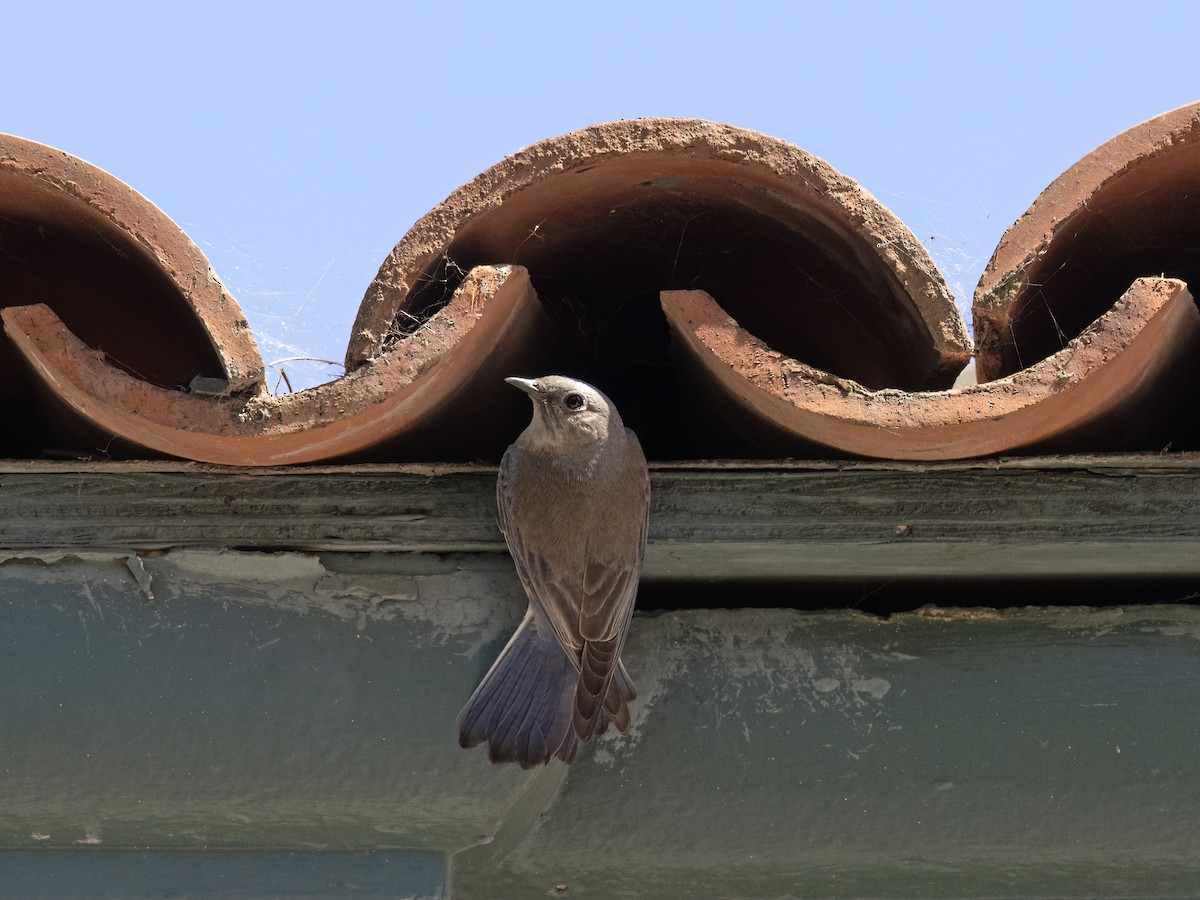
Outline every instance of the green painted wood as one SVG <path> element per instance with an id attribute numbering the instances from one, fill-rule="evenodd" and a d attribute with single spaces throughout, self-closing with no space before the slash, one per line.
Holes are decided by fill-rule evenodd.
<path id="1" fill-rule="evenodd" d="M 167 851 L 409 851 L 440 855 L 455 898 L 564 895 L 573 897 L 948 896 L 1190 896 L 1200 882 L 1200 770 L 1194 764 L 1200 740 L 1200 610 L 1189 606 L 1049 608 L 1054 596 L 1031 590 L 1012 611 L 932 609 L 882 619 L 848 610 L 818 613 L 787 609 L 683 610 L 635 617 L 625 660 L 640 690 L 629 737 L 608 736 L 584 748 L 576 764 L 528 772 L 487 764 L 484 751 L 457 748 L 453 718 L 524 610 L 520 584 L 502 554 L 327 554 L 179 550 L 143 559 L 141 579 L 120 553 L 11 559 L 0 568 L 0 846 L 19 853 L 148 849 Z"/>
<path id="2" fill-rule="evenodd" d="M 658 465 L 652 472 L 653 503 L 646 571 L 648 580 L 1023 578 L 1068 577 L 1189 577 L 1200 574 L 1200 455 L 1188 454 L 1014 460 L 939 464 L 849 463 Z M 0 465 L 0 549 L 123 547 L 141 552 L 180 547 L 415 552 L 503 552 L 494 521 L 494 469 L 464 466 L 225 469 L 184 464 L 16 464 Z"/>
<path id="3" fill-rule="evenodd" d="M 1191 897 L 1200 881 L 1200 779 L 1193 761 L 1200 738 L 1200 611 L 1190 605 L 1128 606 L 1140 587 L 1170 577 L 1183 598 L 1200 592 L 1200 462 L 1193 456 L 1017 460 L 954 464 L 722 464 L 657 466 L 647 588 L 708 584 L 706 604 L 746 609 L 684 609 L 636 615 L 625 659 L 640 690 L 631 733 L 589 744 L 575 765 L 523 772 L 456 747 L 454 716 L 523 613 L 523 595 L 493 522 L 494 470 L 486 467 L 363 467 L 237 471 L 184 464 L 3 464 L 0 486 L 0 895 L 20 896 L 50 870 L 98 885 L 133 858 L 151 877 L 202 893 L 225 861 L 267 854 L 253 872 L 301 873 L 316 858 L 372 887 L 394 863 L 397 891 L 430 896 L 450 884 L 452 896 L 1033 896 Z M 902 580 L 954 608 L 997 579 L 1026 580 L 1000 610 L 926 609 L 880 618 L 849 610 L 763 609 L 754 583 L 774 579 L 772 603 L 803 607 L 821 581 Z M 1067 584 L 1087 606 L 1054 608 Z"/>
<path id="4" fill-rule="evenodd" d="M 132 898 L 180 897 L 197 898 L 326 898 L 337 897 L 433 900 L 446 896 L 446 862 L 439 854 L 414 852 L 376 852 L 232 851 L 220 852 L 120 851 L 88 849 L 82 850 L 0 852 L 0 897 L 25 898 L 43 897 Z"/>

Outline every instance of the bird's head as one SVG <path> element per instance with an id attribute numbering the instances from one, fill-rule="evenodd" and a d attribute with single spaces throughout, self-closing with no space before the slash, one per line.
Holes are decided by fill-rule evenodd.
<path id="1" fill-rule="evenodd" d="M 532 379 L 506 377 L 505 382 L 529 394 L 533 404 L 533 417 L 529 426 L 517 441 L 528 449 L 544 452 L 578 450 L 603 446 L 612 435 L 624 439 L 624 427 L 614 405 L 601 391 L 584 382 L 558 375 L 551 375 Z"/>

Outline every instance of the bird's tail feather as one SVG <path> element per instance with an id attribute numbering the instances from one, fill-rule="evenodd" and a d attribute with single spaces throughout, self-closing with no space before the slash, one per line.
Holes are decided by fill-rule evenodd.
<path id="1" fill-rule="evenodd" d="M 603 705 L 605 713 L 621 734 L 627 734 L 631 723 L 629 704 L 637 695 L 636 689 L 622 663 L 619 659 L 613 679 L 605 696 Z"/>
<path id="2" fill-rule="evenodd" d="M 578 742 L 572 723 L 573 696 L 579 670 L 555 639 L 547 623 L 540 623 L 531 610 L 466 704 L 459 717 L 460 746 L 471 747 L 487 741 L 492 762 L 516 762 L 526 769 L 546 762 L 555 757 L 570 763 L 576 755 Z"/>
<path id="3" fill-rule="evenodd" d="M 579 739 L 584 741 L 604 733 L 611 721 L 622 735 L 628 733 L 631 721 L 628 703 L 636 696 L 636 691 L 619 657 L 619 642 L 613 640 L 601 642 L 585 642 L 582 654 L 580 675 L 575 693 L 573 715 L 573 727 Z"/>

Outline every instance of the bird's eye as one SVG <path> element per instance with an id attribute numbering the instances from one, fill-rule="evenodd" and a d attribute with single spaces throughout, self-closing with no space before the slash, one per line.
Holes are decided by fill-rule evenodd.
<path id="1" fill-rule="evenodd" d="M 564 405 L 570 410 L 577 411 L 585 407 L 585 399 L 580 393 L 569 393 L 564 398 Z"/>

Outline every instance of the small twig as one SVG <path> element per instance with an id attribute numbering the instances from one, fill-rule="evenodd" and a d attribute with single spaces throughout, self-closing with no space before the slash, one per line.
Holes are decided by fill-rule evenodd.
<path id="1" fill-rule="evenodd" d="M 344 364 L 321 358 L 305 356 L 294 356 L 276 360 L 266 364 L 272 368 L 276 368 L 279 364 L 283 363 L 301 361 L 315 362 L 338 367 L 344 369 Z"/>
<path id="2" fill-rule="evenodd" d="M 344 364 L 321 358 L 305 356 L 296 356 L 280 359 L 267 363 L 268 367 L 279 370 L 280 377 L 277 381 L 272 392 L 275 396 L 279 394 L 280 381 L 286 384 L 288 393 L 294 393 L 295 391 L 285 370 L 281 365 L 282 363 L 302 361 L 319 363 L 340 368 L 345 371 Z"/>

